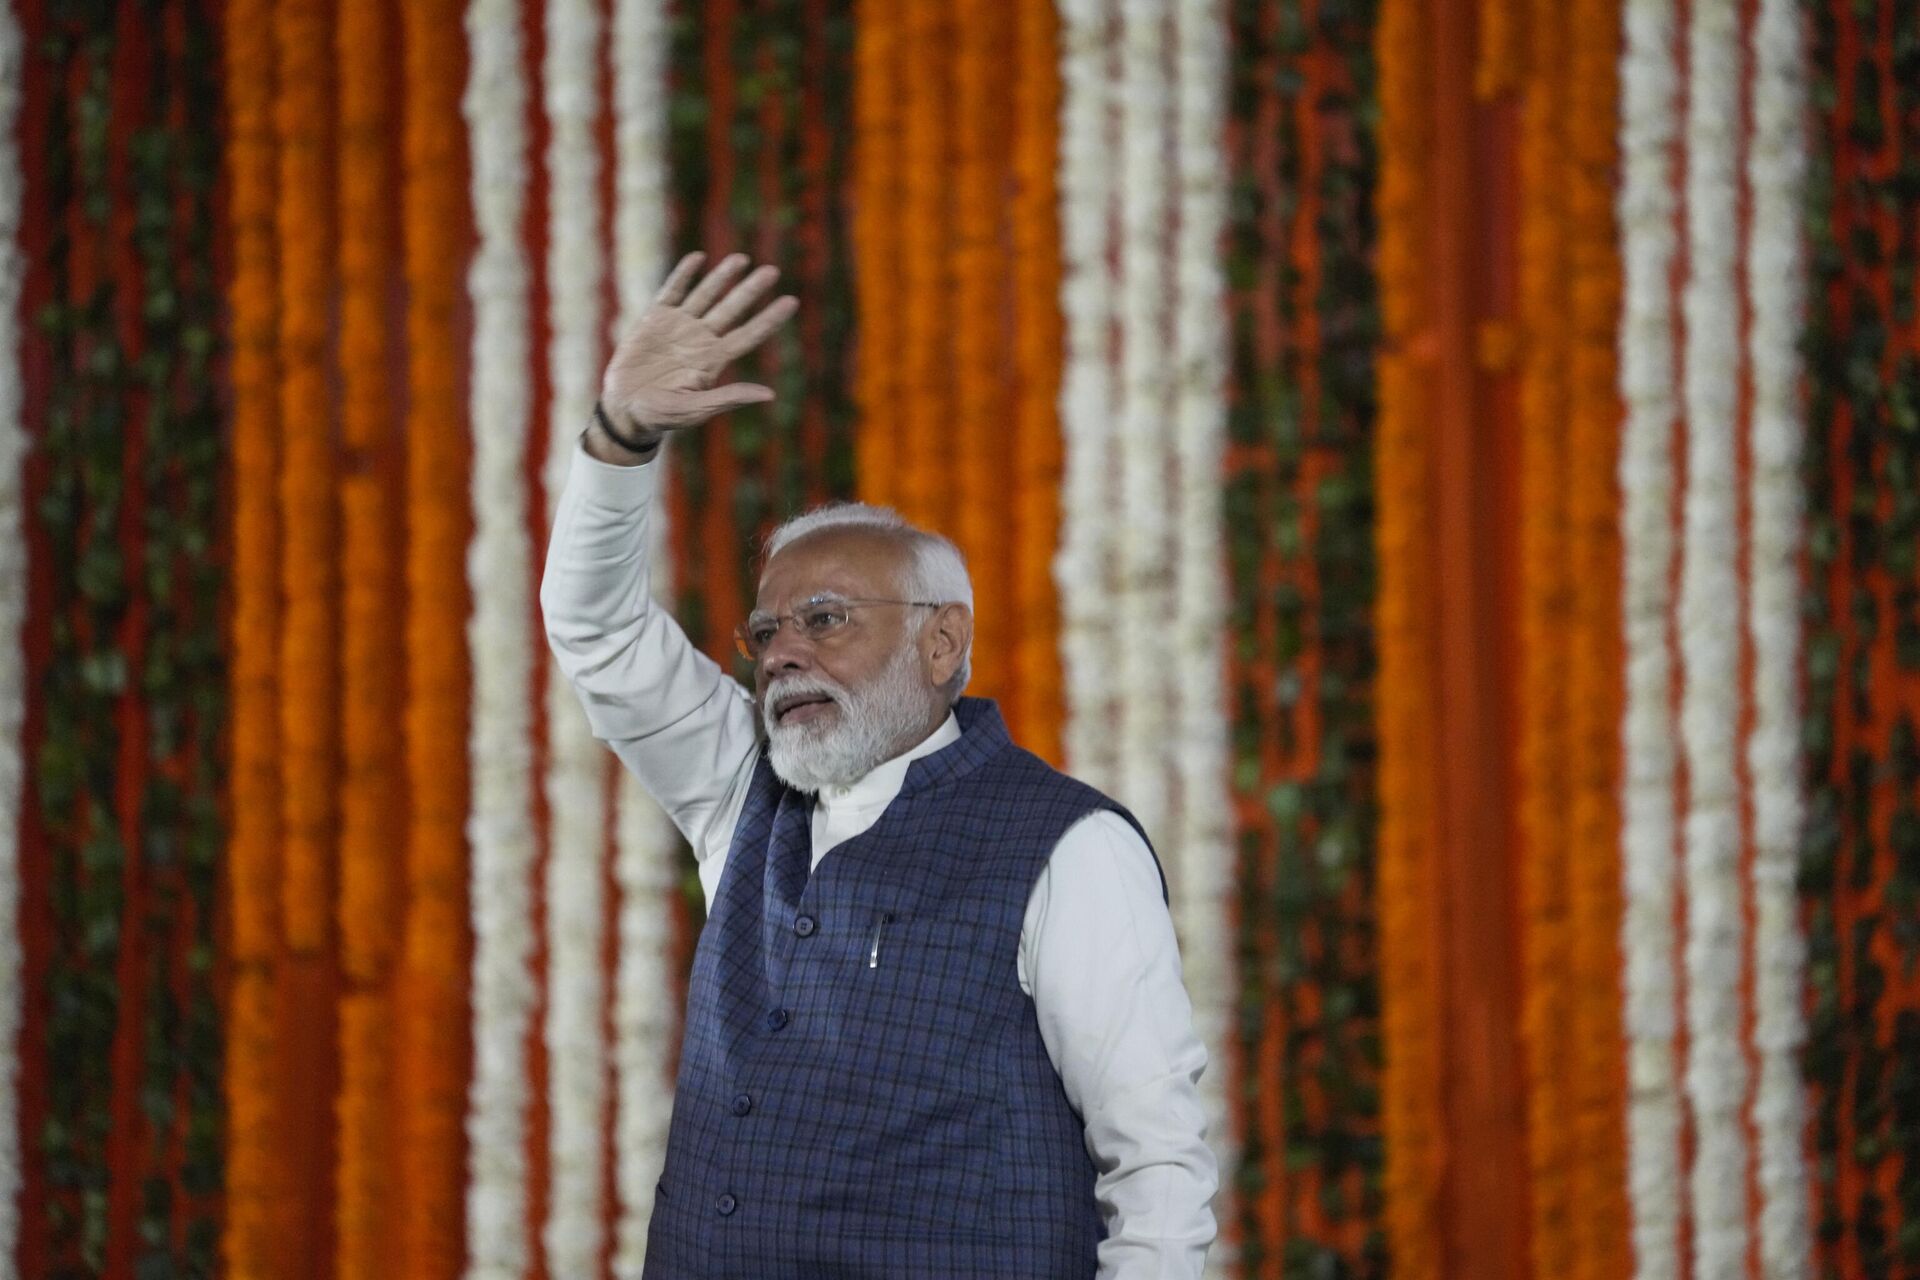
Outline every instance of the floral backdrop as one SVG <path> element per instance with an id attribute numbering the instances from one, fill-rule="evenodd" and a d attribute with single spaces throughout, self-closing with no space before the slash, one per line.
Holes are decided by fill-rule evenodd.
<path id="1" fill-rule="evenodd" d="M 947 530 L 969 555 L 981 611 L 975 690 L 1000 701 L 1018 740 L 1125 800 L 1148 823 L 1168 874 L 1224 1175 L 1212 1272 L 1253 1277 L 1920 1277 L 1920 716 L 1915 435 L 1920 429 L 1920 17 L 1897 0 L 1174 0 L 705 0 L 15 0 L 0 15 L 0 901 L 18 922 L 0 933 L 0 1274 L 57 1277 L 635 1277 L 659 1168 L 699 893 L 684 844 L 597 742 L 547 660 L 535 600 L 549 514 L 611 343 L 679 252 L 741 250 L 781 265 L 801 316 L 744 371 L 781 394 L 673 446 L 655 581 L 697 642 L 726 664 L 767 530 L 800 506 L 857 495 Z"/>

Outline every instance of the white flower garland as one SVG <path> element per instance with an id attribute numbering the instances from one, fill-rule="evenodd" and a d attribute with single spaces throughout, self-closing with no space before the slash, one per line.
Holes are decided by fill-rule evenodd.
<path id="1" fill-rule="evenodd" d="M 546 782 L 550 835 L 546 882 L 548 962 L 545 1031 L 549 1077 L 551 1194 L 542 1238 L 548 1271 L 555 1276 L 592 1276 L 598 1269 L 604 1231 L 603 1136 L 607 1122 L 607 1047 L 603 1033 L 605 905 L 602 883 L 609 755 L 593 736 L 577 696 L 550 663 L 546 698 L 549 764 Z M 545 476 L 549 528 L 586 412 L 596 399 L 602 341 L 603 255 L 596 122 L 599 110 L 602 25 L 594 0 L 551 0 L 544 9 L 543 99 L 550 130 L 548 150 L 548 276 L 551 317 L 549 443 Z"/>
<path id="2" fill-rule="evenodd" d="M 1177 228 L 1174 256 L 1176 294 L 1172 349 L 1177 384 L 1172 423 L 1174 502 L 1175 725 L 1169 739 L 1176 798 L 1175 847 L 1183 864 L 1174 909 L 1197 1030 L 1208 1049 L 1210 1068 L 1200 1082 L 1221 1175 L 1215 1216 L 1226 1221 L 1236 1153 L 1227 1101 L 1227 1043 L 1232 1032 L 1236 990 L 1229 915 L 1234 869 L 1224 663 L 1226 605 L 1222 499 L 1227 373 L 1224 284 L 1219 256 L 1228 179 L 1223 143 L 1227 57 L 1225 24 L 1217 0 L 1183 0 L 1174 8 Z M 1224 1275 L 1233 1259 L 1218 1245 L 1209 1254 L 1208 1275 Z"/>
<path id="3" fill-rule="evenodd" d="M 1735 743 L 1739 703 L 1738 629 L 1728 615 L 1728 603 L 1738 597 L 1735 468 L 1739 310 L 1734 278 L 1737 212 L 1736 133 L 1740 115 L 1739 0 L 1694 0 L 1688 36 L 1686 223 L 1689 275 L 1683 295 L 1685 338 L 1683 382 L 1687 427 L 1687 465 L 1679 620 L 1683 676 L 1681 729 L 1689 780 L 1685 838 L 1688 1061 L 1684 1080 L 1698 1142 L 1692 1171 L 1694 1274 L 1699 1280 L 1744 1276 L 1748 1249 L 1745 1133 L 1741 1114 L 1748 1074 L 1741 1032 L 1743 943 L 1740 815 Z"/>
<path id="4" fill-rule="evenodd" d="M 1109 668 L 1117 673 L 1116 718 L 1118 753 L 1116 789 L 1149 834 L 1158 840 L 1168 836 L 1168 745 L 1174 609 L 1171 576 L 1172 522 L 1167 502 L 1173 474 L 1167 436 L 1175 396 L 1167 344 L 1171 303 L 1167 232 L 1173 201 L 1168 161 L 1169 89 L 1163 60 L 1167 37 L 1167 6 L 1160 0 L 1120 0 L 1118 194 L 1120 243 L 1117 305 L 1120 349 L 1113 433 L 1104 452 L 1118 472 L 1120 493 L 1113 534 L 1117 563 L 1115 613 L 1108 625 Z M 1167 871 L 1177 893 L 1180 860 L 1176 853 Z"/>
<path id="5" fill-rule="evenodd" d="M 1619 341 L 1619 379 L 1625 411 L 1619 462 L 1623 572 L 1622 592 L 1625 689 L 1622 735 L 1623 1021 L 1628 1047 L 1627 1161 L 1636 1280 L 1673 1280 L 1680 1272 L 1680 1223 L 1685 1197 L 1681 1168 L 1681 1106 L 1676 1083 L 1674 806 L 1676 758 L 1668 718 L 1673 679 L 1667 645 L 1673 541 L 1671 507 L 1674 480 L 1670 455 L 1676 412 L 1669 274 L 1676 250 L 1670 161 L 1678 71 L 1674 51 L 1675 0 L 1629 0 L 1623 16 L 1625 38 L 1620 73 L 1622 179 L 1617 202 L 1624 279 Z"/>
<path id="6" fill-rule="evenodd" d="M 1804 298 L 1804 266 L 1798 217 L 1808 158 L 1801 123 L 1806 101 L 1798 10 L 1792 0 L 1761 0 L 1753 29 L 1752 135 L 1746 161 L 1751 213 L 1747 260 L 1750 313 L 1748 360 L 1751 383 L 1749 600 L 1748 621 L 1753 647 L 1753 727 L 1746 749 L 1753 799 L 1754 1029 L 1759 1074 L 1751 1115 L 1758 1142 L 1759 1261 L 1765 1280 L 1803 1280 L 1811 1271 L 1810 1196 L 1803 1143 L 1806 1109 L 1798 1059 L 1807 1033 L 1801 1005 L 1805 944 L 1798 922 L 1796 878 L 1805 807 L 1799 748 L 1799 553 L 1803 499 L 1799 473 L 1804 427 L 1796 394 L 1801 371 L 1797 344 Z"/>
<path id="7" fill-rule="evenodd" d="M 669 1053 L 678 1020 L 671 994 L 673 932 L 669 906 L 674 884 L 675 833 L 669 820 L 629 771 L 622 770 L 617 800 L 615 873 L 620 895 L 617 923 L 617 986 L 614 997 L 617 1220 L 612 1271 L 617 1280 L 640 1280 L 656 1184 L 662 1170 L 672 1099 Z M 647 305 L 666 265 L 668 212 L 665 146 L 665 55 L 668 37 L 664 0 L 616 0 L 612 44 L 617 146 L 616 275 L 622 324 L 631 323 Z M 653 507 L 653 589 L 657 599 L 669 599 L 673 588 L 666 547 L 667 505 L 663 500 Z"/>
<path id="8" fill-rule="evenodd" d="M 1110 0 L 1059 0 L 1061 77 L 1059 198 L 1062 264 L 1061 300 L 1065 346 L 1059 401 L 1064 450 L 1061 543 L 1053 568 L 1060 601 L 1061 652 L 1066 698 L 1065 748 L 1071 770 L 1095 786 L 1113 788 L 1116 768 L 1112 719 L 1114 703 L 1113 628 L 1125 620 L 1115 610 L 1115 589 L 1109 554 L 1115 510 L 1108 483 L 1114 458 L 1110 436 L 1113 395 L 1107 348 L 1112 305 L 1107 263 L 1112 182 L 1107 113 L 1114 90 L 1108 64 Z"/>
<path id="9" fill-rule="evenodd" d="M 23 427 L 18 315 L 25 267 L 18 243 L 24 182 L 16 134 L 24 73 L 22 39 L 13 5 L 0 12 L 0 920 L 17 920 L 19 905 L 19 818 L 23 779 L 25 657 L 22 647 L 27 574 L 22 483 L 28 441 Z M 22 946 L 17 928 L 0 928 L 0 1257 L 10 1269 L 18 1237 L 18 1199 L 21 1187 L 17 1082 L 21 1017 Z"/>

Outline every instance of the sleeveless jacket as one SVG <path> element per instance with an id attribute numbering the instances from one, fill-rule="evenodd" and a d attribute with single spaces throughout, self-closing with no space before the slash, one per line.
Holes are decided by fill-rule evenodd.
<path id="1" fill-rule="evenodd" d="M 834 848 L 811 875 L 811 799 L 781 784 L 761 755 L 696 954 L 668 1151 L 649 1232 L 646 1280 L 1007 1280 L 1091 1280 L 1103 1229 L 1082 1129 L 1042 1043 L 1031 999 L 1018 986 L 1016 963 L 1026 901 L 1058 838 L 1089 812 L 1120 807 L 1012 744 L 992 701 L 959 700 L 960 740 L 911 764 L 901 791 L 872 828 Z"/>

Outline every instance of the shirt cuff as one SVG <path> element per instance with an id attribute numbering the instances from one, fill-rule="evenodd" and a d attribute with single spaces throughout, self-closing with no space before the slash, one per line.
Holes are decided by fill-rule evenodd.
<path id="1" fill-rule="evenodd" d="M 657 452 L 649 461 L 635 465 L 621 465 L 603 462 L 591 456 L 577 438 L 570 469 L 569 486 L 578 489 L 582 496 L 598 505 L 618 509 L 633 509 L 645 505 L 653 495 L 659 468 L 655 464 L 661 455 Z"/>

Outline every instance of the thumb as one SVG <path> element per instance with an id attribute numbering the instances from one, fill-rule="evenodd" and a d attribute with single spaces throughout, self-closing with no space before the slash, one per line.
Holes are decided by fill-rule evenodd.
<path id="1" fill-rule="evenodd" d="M 696 393 L 689 397 L 689 405 L 703 415 L 714 415 L 756 404 L 766 403 L 775 399 L 775 393 L 768 386 L 747 382 L 735 382 Z"/>

